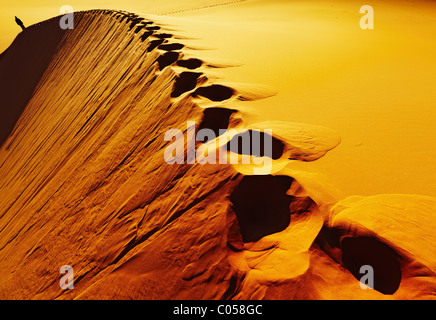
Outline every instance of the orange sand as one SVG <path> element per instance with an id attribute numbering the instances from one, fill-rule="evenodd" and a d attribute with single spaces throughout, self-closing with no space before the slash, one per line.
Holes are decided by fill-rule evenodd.
<path id="1" fill-rule="evenodd" d="M 116 11 L 95 11 L 76 14 L 76 29 L 63 32 L 58 28 L 58 17 L 26 29 L 0 58 L 0 90 L 7 104 L 2 105 L 2 124 L 16 124 L 0 149 L 0 248 L 0 299 L 17 299 L 411 299 L 434 298 L 436 263 L 434 226 L 436 207 L 432 141 L 435 137 L 434 48 L 435 5 L 431 2 L 388 4 L 375 4 L 376 22 L 375 30 L 360 30 L 357 2 L 325 2 L 249 1 L 182 12 L 170 16 L 142 14 L 145 20 L 136 20 L 138 16 Z M 163 134 L 170 128 L 186 129 L 186 120 L 203 122 L 208 108 L 227 108 L 237 111 L 228 118 L 229 127 L 245 130 L 271 128 L 274 137 L 283 143 L 283 155 L 273 162 L 273 175 L 253 175 L 253 165 L 165 165 Z M 376 274 L 386 275 L 376 283 L 376 290 L 361 290 L 354 266 L 373 262 Z M 75 290 L 59 289 L 59 267 L 66 264 L 75 267 Z M 231 98 L 212 99 L 198 88 L 219 84 L 232 90 Z M 194 58 L 203 64 L 192 71 L 178 62 Z M 183 44 L 183 48 L 157 47 L 156 41 Z M 225 111 L 214 118 L 223 120 Z"/>

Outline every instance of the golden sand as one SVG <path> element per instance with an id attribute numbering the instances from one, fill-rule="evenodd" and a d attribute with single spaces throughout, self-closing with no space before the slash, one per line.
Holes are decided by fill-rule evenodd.
<path id="1" fill-rule="evenodd" d="M 435 58 L 436 7 L 433 2 L 367 2 L 375 8 L 375 29 L 361 30 L 358 1 L 276 1 L 239 1 L 221 6 L 219 1 L 199 1 L 187 7 L 183 1 L 175 8 L 165 1 L 159 9 L 138 8 L 139 15 L 120 11 L 98 10 L 76 13 L 74 30 L 60 31 L 58 17 L 25 29 L 0 57 L 3 144 L 0 150 L 0 237 L 0 299 L 419 299 L 435 297 L 436 248 L 434 230 L 436 207 L 434 170 L 435 110 Z M 163 134 L 173 127 L 185 131 L 187 120 L 204 125 L 208 110 L 215 110 L 213 121 L 224 121 L 229 129 L 252 130 L 270 129 L 283 148 L 272 164 L 272 175 L 253 175 L 257 166 L 244 164 L 170 165 L 163 160 L 167 145 Z M 361 289 L 358 271 L 361 264 L 373 264 L 376 274 L 376 290 Z M 70 264 L 75 270 L 75 290 L 59 289 L 59 267 Z"/>

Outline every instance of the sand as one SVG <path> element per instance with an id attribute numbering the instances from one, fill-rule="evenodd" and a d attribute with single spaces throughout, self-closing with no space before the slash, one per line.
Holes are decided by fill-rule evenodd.
<path id="1" fill-rule="evenodd" d="M 232 3 L 206 2 L 187 7 L 184 3 L 168 12 L 164 1 L 159 12 L 132 14 L 120 11 L 98 10 L 77 13 L 75 30 L 60 31 L 57 17 L 24 30 L 0 58 L 1 95 L 7 97 L 2 106 L 3 145 L 0 150 L 0 213 L 0 276 L 7 281 L 0 283 L 0 297 L 6 299 L 413 299 L 434 298 L 435 269 L 434 218 L 436 207 L 433 156 L 435 94 L 433 88 L 435 69 L 433 44 L 435 7 L 432 2 L 373 4 L 377 15 L 375 30 L 360 30 L 357 2 L 332 2 L 245 1 Z M 229 129 L 250 130 L 271 129 L 280 154 L 272 162 L 271 175 L 257 175 L 255 165 L 169 165 L 164 162 L 164 133 L 172 127 L 185 131 L 187 119 L 214 130 L 224 125 Z M 361 290 L 356 266 L 370 262 L 382 279 L 376 277 L 376 290 Z M 75 270 L 75 290 L 59 289 L 59 267 L 70 264 Z M 212 149 L 224 147 L 211 140 Z"/>

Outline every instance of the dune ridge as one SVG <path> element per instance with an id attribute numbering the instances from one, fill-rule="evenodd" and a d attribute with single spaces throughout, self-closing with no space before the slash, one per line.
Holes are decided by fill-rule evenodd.
<path id="1" fill-rule="evenodd" d="M 412 250 L 401 242 L 402 225 L 414 219 L 410 213 L 420 209 L 428 219 L 434 214 L 436 200 L 425 197 L 425 205 L 414 205 L 423 199 L 412 196 L 406 198 L 407 210 L 378 218 L 376 226 L 366 221 L 359 221 L 361 198 L 339 201 L 334 192 L 316 176 L 295 170 L 292 165 L 295 161 L 314 161 L 339 144 L 340 138 L 331 130 L 315 126 L 266 121 L 257 127 L 244 127 L 244 110 L 238 110 L 238 102 L 266 98 L 273 93 L 266 90 L 252 91 L 253 86 L 232 85 L 208 75 L 208 63 L 199 57 L 184 56 L 186 46 L 170 27 L 132 13 L 107 10 L 95 10 L 75 13 L 74 30 L 60 31 L 58 17 L 30 27 L 18 37 L 0 59 L 2 93 L 10 98 L 1 109 L 14 107 L 22 113 L 7 118 L 14 125 L 0 149 L 0 205 L 0 289 L 1 299 L 366 299 L 414 298 L 434 297 L 434 258 L 426 251 Z M 214 130 L 236 128 L 244 132 L 271 127 L 281 148 L 273 163 L 273 175 L 252 175 L 252 166 L 220 164 L 169 165 L 164 162 L 165 143 L 163 136 L 168 129 L 177 128 L 186 131 L 186 120 L 196 121 L 197 126 Z M 387 242 L 394 261 L 399 255 L 399 276 L 373 290 L 361 290 L 351 263 L 354 258 L 340 245 L 344 238 L 354 238 L 370 236 L 376 247 Z M 59 267 L 70 264 L 74 269 L 74 290 L 62 290 L 59 286 Z M 391 218 L 402 223 L 388 235 L 377 229 Z M 37 69 L 34 59 L 22 64 L 32 48 L 33 56 L 45 62 Z M 363 206 L 378 206 L 377 200 Z M 425 246 L 436 243 L 426 239 Z"/>

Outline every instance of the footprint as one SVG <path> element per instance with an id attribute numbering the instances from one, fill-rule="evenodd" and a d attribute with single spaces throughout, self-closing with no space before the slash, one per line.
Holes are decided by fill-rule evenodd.
<path id="1" fill-rule="evenodd" d="M 225 108 L 211 107 L 213 108 L 208 108 L 203 111 L 203 117 L 198 130 L 205 129 L 211 129 L 214 133 L 217 138 L 220 134 L 220 130 L 227 130 L 229 125 L 230 116 L 237 111 L 235 110 Z M 208 141 L 206 141 L 200 141 L 204 143 Z"/>
<path id="2" fill-rule="evenodd" d="M 146 40 L 146 39 L 152 35 L 153 35 L 153 31 L 147 31 L 149 32 L 144 32 L 141 36 L 140 38 L 142 42 Z"/>
<path id="3" fill-rule="evenodd" d="M 158 58 L 157 61 L 159 65 L 159 70 L 163 70 L 166 67 L 171 65 L 177 61 L 179 57 L 179 53 L 177 52 L 166 52 Z"/>
<path id="4" fill-rule="evenodd" d="M 233 89 L 229 87 L 224 86 L 222 85 L 214 84 L 209 86 L 203 87 L 199 87 L 193 94 L 192 93 L 193 97 L 200 96 L 202 96 L 207 98 L 212 101 L 222 101 L 230 99 L 235 93 Z"/>
<path id="5" fill-rule="evenodd" d="M 286 194 L 294 180 L 290 177 L 286 176 L 280 176 L 265 175 L 261 176 L 244 176 L 241 181 L 236 187 L 230 196 L 230 200 L 237 218 L 241 234 L 244 242 L 252 242 L 257 241 L 270 234 L 285 230 L 289 225 L 291 220 L 290 207 L 293 197 Z"/>
<path id="6" fill-rule="evenodd" d="M 187 72 L 183 72 L 177 76 L 174 84 L 173 91 L 171 95 L 171 97 L 178 97 L 184 93 L 193 90 L 197 86 L 197 82 L 198 78 L 203 74 L 201 73 Z"/>
<path id="7" fill-rule="evenodd" d="M 179 60 L 177 63 L 177 65 L 188 69 L 196 69 L 202 66 L 203 65 L 203 61 L 199 59 L 193 58 L 189 58 L 191 59 Z"/>
<path id="8" fill-rule="evenodd" d="M 145 28 L 148 30 L 151 31 L 156 31 L 161 29 L 161 27 L 157 26 L 150 26 Z"/>
<path id="9" fill-rule="evenodd" d="M 149 45 L 147 49 L 147 52 L 150 52 L 154 50 L 155 49 L 165 41 L 164 39 L 160 39 L 158 40 L 154 40 L 150 41 Z"/>
<path id="10" fill-rule="evenodd" d="M 266 133 L 259 131 L 260 145 L 255 148 L 252 147 L 253 135 L 253 130 L 248 130 L 234 136 L 226 145 L 227 150 L 242 155 L 248 155 L 260 157 L 266 156 L 271 158 L 274 160 L 280 159 L 283 154 L 285 146 L 282 141 Z M 265 150 L 265 141 L 265 136 L 269 136 L 269 138 L 272 143 L 271 150 Z M 244 148 L 244 146 L 248 146 L 248 148 Z M 245 144 L 244 141 L 249 141 Z"/>
<path id="11" fill-rule="evenodd" d="M 402 276 L 401 265 L 399 261 L 399 255 L 388 245 L 372 237 L 344 237 L 341 242 L 342 256 L 342 260 L 344 265 L 353 275 L 356 279 L 360 280 L 364 276 L 360 272 L 360 268 L 365 265 L 371 266 L 374 271 L 374 289 L 384 294 L 392 294 L 396 292 L 400 285 Z"/>
<path id="12" fill-rule="evenodd" d="M 171 44 L 163 44 L 158 47 L 159 49 L 167 51 L 181 50 L 184 46 L 183 44 L 177 43 L 173 43 Z"/>
<path id="13" fill-rule="evenodd" d="M 174 35 L 166 33 L 162 33 L 160 34 L 155 34 L 155 37 L 163 39 L 170 38 Z"/>
<path id="14" fill-rule="evenodd" d="M 136 34 L 146 26 L 144 25 L 139 24 L 141 25 L 137 25 L 134 31 L 135 34 L 136 32 Z"/>

